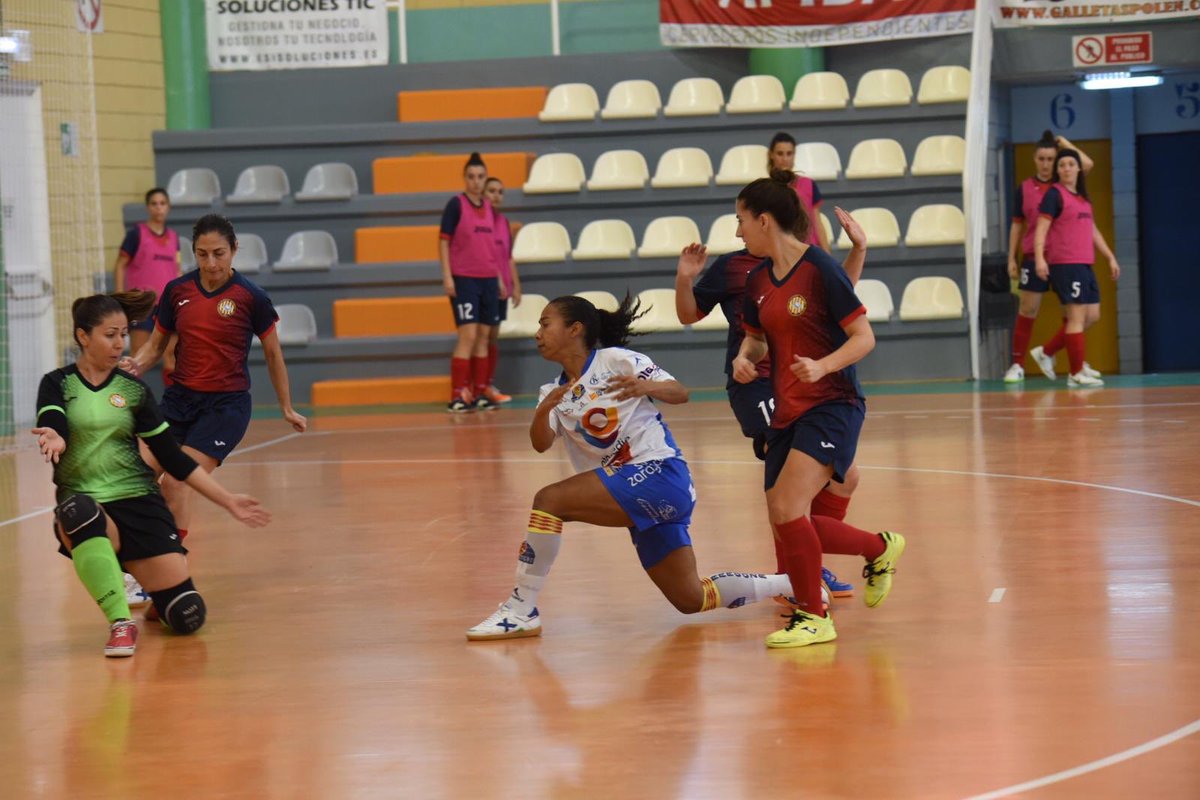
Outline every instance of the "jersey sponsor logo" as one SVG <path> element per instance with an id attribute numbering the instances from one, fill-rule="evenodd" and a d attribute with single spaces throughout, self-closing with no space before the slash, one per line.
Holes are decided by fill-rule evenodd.
<path id="1" fill-rule="evenodd" d="M 636 487 L 653 476 L 662 472 L 662 460 L 653 460 L 637 465 L 637 471 L 626 478 L 629 486 Z"/>
<path id="2" fill-rule="evenodd" d="M 576 429 L 588 443 L 597 448 L 608 449 L 616 442 L 619 430 L 619 421 L 617 408 L 604 408 L 594 407 L 584 412 L 577 424 Z"/>
<path id="3" fill-rule="evenodd" d="M 619 470 L 624 465 L 630 461 L 632 457 L 628 438 L 618 441 L 613 452 L 602 458 L 601 463 L 602 467 L 610 467 L 615 470 Z"/>
<path id="4" fill-rule="evenodd" d="M 236 310 L 236 303 L 231 299 L 226 298 L 220 301 L 217 306 L 217 311 L 220 316 L 228 318 L 234 314 Z"/>
<path id="5" fill-rule="evenodd" d="M 797 294 L 789 298 L 787 305 L 788 312 L 793 316 L 800 316 L 804 314 L 807 307 L 807 300 L 801 295 Z"/>
<path id="6" fill-rule="evenodd" d="M 118 409 L 127 407 L 127 401 L 125 397 L 118 393 L 113 393 L 108 398 L 111 405 Z"/>

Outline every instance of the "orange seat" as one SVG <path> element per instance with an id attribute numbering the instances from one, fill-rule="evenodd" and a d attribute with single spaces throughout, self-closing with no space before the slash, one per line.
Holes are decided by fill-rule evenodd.
<path id="1" fill-rule="evenodd" d="M 320 381 L 312 383 L 311 404 L 316 407 L 334 407 L 443 402 L 450 396 L 450 376 L 415 376 L 403 378 L 352 379 Z"/>
<path id="2" fill-rule="evenodd" d="M 439 226 L 389 226 L 360 228 L 355 231 L 355 259 L 357 263 L 406 262 L 417 261 L 437 261 L 439 257 Z"/>
<path id="3" fill-rule="evenodd" d="M 515 118 L 536 118 L 544 106 L 548 88 L 543 86 L 414 91 L 402 91 L 397 94 L 398 120 L 402 122 L 418 122 Z"/>
<path id="4" fill-rule="evenodd" d="M 456 328 L 451 308 L 446 296 L 338 299 L 333 302 L 333 325 L 335 337 L 342 338 L 442 334 L 454 333 Z"/>
<path id="5" fill-rule="evenodd" d="M 375 194 L 423 192 L 454 192 L 463 190 L 463 172 L 470 154 L 452 154 L 378 158 L 373 161 L 373 185 Z M 490 176 L 499 178 L 508 186 L 520 187 L 526 182 L 535 153 L 510 152 L 482 154 Z"/>

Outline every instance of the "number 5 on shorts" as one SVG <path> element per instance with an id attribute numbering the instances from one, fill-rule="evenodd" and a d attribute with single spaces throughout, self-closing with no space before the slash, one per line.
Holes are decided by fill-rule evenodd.
<path id="1" fill-rule="evenodd" d="M 1073 281 L 1071 285 L 1071 298 L 1078 298 L 1081 293 L 1081 281 Z"/>

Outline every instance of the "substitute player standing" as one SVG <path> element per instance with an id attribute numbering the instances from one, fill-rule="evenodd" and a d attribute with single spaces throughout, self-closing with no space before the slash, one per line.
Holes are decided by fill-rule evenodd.
<path id="1" fill-rule="evenodd" d="M 484 195 L 494 209 L 496 222 L 495 229 L 496 261 L 501 281 L 501 295 L 498 307 L 498 325 L 487 327 L 488 335 L 488 384 L 482 395 L 494 406 L 510 402 L 512 398 L 495 387 L 494 380 L 498 358 L 499 323 L 504 322 L 507 316 L 508 301 L 511 300 L 513 308 L 519 307 L 522 297 L 520 279 L 515 262 L 512 257 L 513 242 L 511 224 L 499 210 L 504 201 L 504 184 L 498 177 L 488 177 L 485 183 Z"/>

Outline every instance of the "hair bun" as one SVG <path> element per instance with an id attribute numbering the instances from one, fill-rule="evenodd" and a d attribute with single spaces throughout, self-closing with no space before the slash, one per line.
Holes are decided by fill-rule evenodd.
<path id="1" fill-rule="evenodd" d="M 796 177 L 796 173 L 792 171 L 784 169 L 771 169 L 769 175 L 771 179 L 786 186 L 790 186 Z"/>

